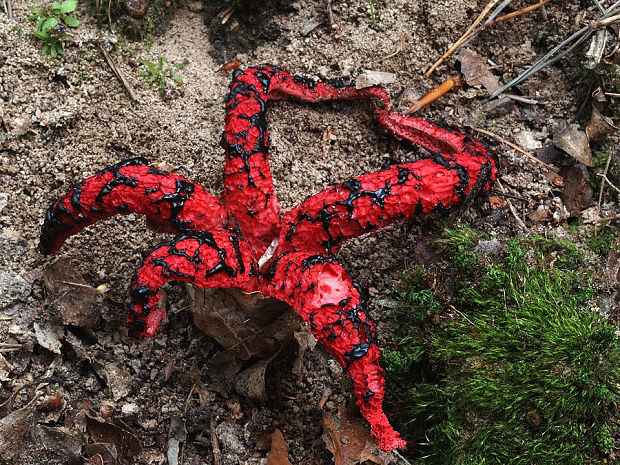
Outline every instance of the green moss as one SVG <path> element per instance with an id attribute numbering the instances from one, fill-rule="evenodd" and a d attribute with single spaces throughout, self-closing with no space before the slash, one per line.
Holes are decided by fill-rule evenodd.
<path id="1" fill-rule="evenodd" d="M 608 455 L 619 449 L 620 426 L 614 418 L 619 404 L 620 348 L 613 326 L 590 307 L 595 292 L 590 284 L 591 273 L 581 251 L 572 243 L 539 237 L 509 241 L 504 256 L 495 260 L 477 255 L 473 250 L 480 233 L 465 229 L 447 230 L 439 242 L 446 260 L 433 282 L 451 282 L 450 289 L 429 289 L 428 282 L 432 271 L 419 268 L 405 277 L 397 289 L 391 312 L 401 329 L 395 336 L 393 349 L 385 352 L 383 361 L 388 379 L 388 408 L 407 413 L 396 420 L 418 450 L 417 463 L 442 464 L 573 464 L 600 463 Z"/>
<path id="2" fill-rule="evenodd" d="M 603 257 L 607 257 L 608 256 L 612 245 L 618 236 L 618 228 L 606 225 L 596 230 L 592 228 L 588 235 L 587 242 L 588 247 L 595 253 Z"/>

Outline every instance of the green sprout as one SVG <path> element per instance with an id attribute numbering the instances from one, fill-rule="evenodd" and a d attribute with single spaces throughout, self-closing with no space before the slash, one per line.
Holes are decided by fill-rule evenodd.
<path id="1" fill-rule="evenodd" d="M 68 15 L 76 10 L 78 4 L 78 0 L 65 0 L 61 3 L 54 1 L 49 10 L 32 7 L 28 7 L 32 14 L 26 19 L 29 21 L 36 21 L 34 35 L 38 39 L 43 42 L 42 51 L 42 55 L 49 55 L 54 58 L 63 54 L 64 50 L 64 43 L 71 37 L 66 32 L 66 28 L 75 28 L 79 26 L 80 20 Z"/>
<path id="2" fill-rule="evenodd" d="M 182 84 L 183 82 L 181 77 L 176 74 L 177 71 L 185 67 L 185 63 L 174 63 L 170 66 L 164 66 L 166 59 L 164 56 L 160 56 L 155 64 L 147 60 L 140 60 L 140 62 L 143 66 L 144 70 L 140 71 L 139 75 L 145 78 L 146 82 L 150 84 L 157 84 L 158 88 L 158 92 L 160 96 L 162 95 L 164 90 L 167 86 L 167 79 L 170 79 L 178 84 Z"/>

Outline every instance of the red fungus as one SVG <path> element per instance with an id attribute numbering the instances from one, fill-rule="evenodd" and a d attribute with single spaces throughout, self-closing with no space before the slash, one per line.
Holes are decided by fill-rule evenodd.
<path id="1" fill-rule="evenodd" d="M 46 255 L 59 249 L 65 239 L 92 223 L 115 214 L 142 213 L 163 231 L 172 231 L 178 234 L 172 241 L 158 245 L 148 256 L 133 278 L 127 324 L 134 335 L 153 336 L 165 314 L 158 306 L 160 287 L 167 281 L 189 282 L 203 288 L 236 287 L 248 292 L 257 291 L 285 302 L 297 310 L 317 338 L 344 368 L 353 382 L 357 403 L 383 450 L 406 446 L 383 413 L 384 379 L 374 328 L 361 288 L 338 263 L 334 254 L 346 240 L 400 220 L 445 209 L 463 201 L 466 197 L 488 191 L 497 173 L 495 160 L 480 143 L 468 137 L 417 118 L 392 113 L 387 93 L 379 87 L 359 89 L 344 81 L 320 82 L 296 77 L 274 66 L 262 65 L 244 71 L 236 70 L 226 102 L 226 122 L 222 143 L 226 152 L 224 205 L 199 185 L 151 166 L 143 159 L 131 159 L 110 167 L 75 186 L 48 209 L 38 248 Z M 282 215 L 275 195 L 269 165 L 265 108 L 267 100 L 293 98 L 314 102 L 332 99 L 377 98 L 384 104 L 375 112 L 379 122 L 389 131 L 436 154 L 433 158 L 394 166 L 354 178 L 318 193 Z"/>

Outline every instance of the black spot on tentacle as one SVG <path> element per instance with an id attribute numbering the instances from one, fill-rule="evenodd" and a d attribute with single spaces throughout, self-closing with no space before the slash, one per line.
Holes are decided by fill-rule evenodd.
<path id="1" fill-rule="evenodd" d="M 66 195 L 70 194 L 70 201 L 77 214 L 75 215 L 63 205 L 64 196 L 47 210 L 45 220 L 41 230 L 40 241 L 38 246 L 39 250 L 42 254 L 47 255 L 54 246 L 54 242 L 59 234 L 71 229 L 71 223 L 78 224 L 90 220 L 81 213 L 85 210 L 81 202 L 81 192 L 84 182 L 83 182 L 68 188 Z M 97 197 L 97 199 L 111 191 L 115 185 L 125 184 L 130 185 L 135 184 L 135 181 L 120 174 L 119 170 L 125 166 L 146 165 L 150 162 L 144 158 L 138 157 L 119 162 L 106 169 L 98 171 L 97 175 L 101 176 L 109 172 L 113 173 L 115 178 L 111 183 L 106 184 Z M 106 213 L 104 209 L 93 206 L 89 209 L 90 213 Z"/>
<path id="2" fill-rule="evenodd" d="M 302 270 L 305 271 L 314 265 L 328 263 L 334 261 L 334 259 L 332 256 L 318 255 L 314 255 L 302 260 Z"/>
<path id="3" fill-rule="evenodd" d="M 367 355 L 368 351 L 370 347 L 370 342 L 361 342 L 354 345 L 352 349 L 344 354 L 345 361 L 348 366 L 353 362 Z"/>
<path id="4" fill-rule="evenodd" d="M 374 396 L 376 394 L 371 390 L 369 389 L 363 394 L 362 395 L 363 400 L 367 403 L 369 402 L 370 398 Z"/>
<path id="5" fill-rule="evenodd" d="M 455 170 L 459 179 L 459 184 L 455 186 L 455 190 L 460 197 L 464 196 L 466 191 L 469 186 L 470 182 L 470 178 L 469 174 L 465 168 L 459 164 L 455 162 L 453 158 L 444 155 L 440 153 L 435 154 L 433 161 L 448 170 Z"/>

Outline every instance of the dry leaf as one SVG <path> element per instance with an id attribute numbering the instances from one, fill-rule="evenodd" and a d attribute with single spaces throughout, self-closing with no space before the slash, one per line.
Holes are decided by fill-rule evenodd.
<path id="1" fill-rule="evenodd" d="M 50 311 L 61 315 L 64 325 L 74 325 L 85 328 L 91 328 L 97 324 L 101 315 L 104 310 L 102 294 L 84 280 L 69 260 L 61 259 L 45 268 L 43 277 L 46 288 L 50 295 Z"/>
<path id="2" fill-rule="evenodd" d="M 262 400 L 266 399 L 265 380 L 265 374 L 268 366 L 275 357 L 275 356 L 260 361 L 248 368 L 240 372 L 236 377 L 234 381 L 235 390 L 241 395 L 258 400 Z"/>
<path id="3" fill-rule="evenodd" d="M 108 450 L 118 452 L 118 461 L 133 463 L 134 459 L 142 452 L 142 447 L 137 437 L 129 427 L 119 419 L 109 419 L 105 421 L 90 413 L 86 413 L 86 429 L 93 443 L 102 443 L 107 445 Z"/>
<path id="4" fill-rule="evenodd" d="M 466 48 L 459 51 L 458 59 L 461 64 L 461 72 L 463 75 L 467 84 L 476 87 L 482 85 L 488 91 L 492 93 L 499 89 L 500 85 L 497 78 L 488 68 L 485 62 L 471 49 Z"/>
<path id="5" fill-rule="evenodd" d="M 593 104 L 592 109 L 591 118 L 586 128 L 586 135 L 590 141 L 596 141 L 604 138 L 618 129 L 610 118 L 601 114 L 599 110 Z"/>
<path id="6" fill-rule="evenodd" d="M 239 61 L 235 59 L 235 60 L 228 62 L 224 64 L 220 67 L 220 71 L 232 71 L 240 67 L 240 63 Z"/>
<path id="7" fill-rule="evenodd" d="M 241 408 L 240 404 L 237 400 L 231 399 L 229 399 L 226 403 L 231 412 L 231 417 L 236 420 L 242 418 L 244 414 L 241 410 Z"/>
<path id="8" fill-rule="evenodd" d="M 247 360 L 251 358 L 266 358 L 278 351 L 293 338 L 293 330 L 288 334 L 283 334 L 282 340 L 274 338 L 273 333 L 265 328 L 270 325 L 289 308 L 286 304 L 271 298 L 265 298 L 259 293 L 244 293 L 237 289 L 201 289 L 188 285 L 188 295 L 195 324 L 204 332 L 215 339 L 225 349 L 231 349 L 240 360 Z"/>
<path id="9" fill-rule="evenodd" d="M 338 465 L 361 465 L 369 462 L 381 465 L 388 465 L 392 459 L 390 455 L 380 450 L 375 438 L 370 435 L 360 416 L 354 417 L 341 408 L 337 415 L 333 416 L 326 412 L 323 413 L 323 423 L 324 433 L 322 438 L 327 448 L 333 455 L 333 464 Z"/>
<path id="10" fill-rule="evenodd" d="M 267 460 L 267 465 L 292 465 L 288 458 L 287 445 L 285 441 L 281 431 L 276 428 L 273 434 L 271 444 L 271 449 L 268 455 Z"/>
<path id="11" fill-rule="evenodd" d="M 168 447 L 167 456 L 169 465 L 179 465 L 180 442 L 186 442 L 187 436 L 184 423 L 181 417 L 177 416 L 172 416 L 169 432 Z"/>
<path id="12" fill-rule="evenodd" d="M 594 165 L 592 154 L 586 133 L 580 130 L 578 124 L 571 124 L 562 132 L 554 136 L 554 143 L 556 147 L 562 150 L 580 162 L 589 167 L 593 167 Z"/>
<path id="13" fill-rule="evenodd" d="M 355 85 L 356 89 L 361 89 L 378 85 L 384 85 L 391 84 L 396 82 L 397 75 L 394 73 L 385 72 L 369 70 L 363 70 L 361 74 L 355 78 Z"/>
<path id="14" fill-rule="evenodd" d="M 305 353 L 309 348 L 310 351 L 314 350 L 317 343 L 316 339 L 307 326 L 304 325 L 300 330 L 294 333 L 294 337 L 298 344 L 298 354 L 292 369 L 292 373 L 296 375 L 301 379 L 302 373 L 303 358 Z"/>
<path id="15" fill-rule="evenodd" d="M 593 191 L 590 182 L 590 176 L 587 167 L 581 163 L 576 165 L 563 167 L 560 173 L 563 179 L 564 184 L 564 188 L 560 197 L 563 203 L 572 217 L 577 217 L 584 208 L 588 207 L 592 200 L 593 196 Z"/>

